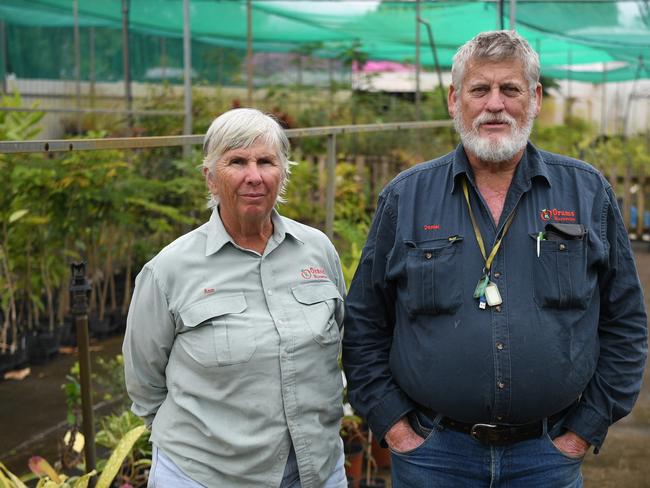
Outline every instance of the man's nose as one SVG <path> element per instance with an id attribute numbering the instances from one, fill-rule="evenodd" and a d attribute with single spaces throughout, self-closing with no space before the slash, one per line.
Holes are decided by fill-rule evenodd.
<path id="1" fill-rule="evenodd" d="M 498 87 L 491 90 L 488 97 L 486 105 L 486 109 L 491 112 L 499 112 L 504 110 L 505 106 L 503 96 L 501 92 Z"/>

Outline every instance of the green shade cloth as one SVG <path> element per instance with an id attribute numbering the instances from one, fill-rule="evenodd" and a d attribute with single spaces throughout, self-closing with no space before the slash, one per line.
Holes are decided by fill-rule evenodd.
<path id="1" fill-rule="evenodd" d="M 540 54 L 543 75 L 598 83 L 650 77 L 650 5 L 644 1 L 519 1 L 516 5 L 516 28 Z M 370 59 L 413 62 L 415 57 L 415 23 L 416 2 L 344 1 L 254 0 L 252 17 L 253 47 L 255 52 L 307 52 L 322 58 L 343 57 L 355 47 Z M 0 19 L 6 23 L 8 67 L 20 77 L 45 78 L 63 69 L 66 73 L 73 62 L 72 28 L 73 24 L 72 0 L 3 0 L 0 10 Z M 243 59 L 246 46 L 247 20 L 245 0 L 190 0 L 192 40 L 199 54 L 193 54 L 192 67 L 203 76 L 214 62 L 215 49 L 226 49 Z M 169 46 L 180 45 L 183 31 L 183 0 L 134 0 L 129 3 L 130 50 L 135 66 L 134 80 L 142 78 L 147 68 L 159 66 L 161 57 L 160 38 L 168 38 Z M 448 69 L 456 49 L 479 32 L 497 28 L 496 2 L 422 1 L 421 18 L 431 26 L 441 67 Z M 79 0 L 79 20 L 82 36 L 82 58 L 86 59 L 88 46 L 83 37 L 90 27 L 96 28 L 104 42 L 95 43 L 95 60 L 114 60 L 99 68 L 97 79 L 121 79 L 121 54 L 122 2 L 114 0 Z M 421 63 L 431 69 L 434 65 L 434 56 L 430 48 L 426 28 L 421 26 Z M 182 48 L 174 47 L 165 52 L 170 66 L 182 66 Z M 603 76 L 604 63 L 619 62 Z M 503 2 L 505 8 L 504 25 L 508 29 L 508 2 Z M 31 64 L 23 59 L 38 60 Z"/>

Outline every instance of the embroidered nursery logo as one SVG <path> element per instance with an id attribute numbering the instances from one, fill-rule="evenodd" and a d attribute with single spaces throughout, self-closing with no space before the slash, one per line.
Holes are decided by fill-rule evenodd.
<path id="1" fill-rule="evenodd" d="M 203 291 L 204 295 L 211 295 L 211 294 L 215 293 L 216 290 L 213 288 L 204 288 Z"/>
<path id="2" fill-rule="evenodd" d="M 327 279 L 327 275 L 324 268 L 320 267 L 315 267 L 311 266 L 301 270 L 301 277 L 306 280 L 311 279 Z"/>
<path id="3" fill-rule="evenodd" d="M 567 222 L 576 222 L 576 212 L 572 210 L 563 210 L 554 208 L 552 209 L 543 209 L 540 213 L 540 217 L 542 221 Z"/>
<path id="4" fill-rule="evenodd" d="M 430 224 L 428 225 L 424 225 L 424 230 L 438 230 L 440 229 L 440 225 L 436 224 Z"/>

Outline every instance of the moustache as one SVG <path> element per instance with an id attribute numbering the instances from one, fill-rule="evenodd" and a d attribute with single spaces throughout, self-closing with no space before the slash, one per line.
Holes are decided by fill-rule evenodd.
<path id="1" fill-rule="evenodd" d="M 486 113 L 482 113 L 473 121 L 473 125 L 474 129 L 478 129 L 482 124 L 491 123 L 503 123 L 515 128 L 517 124 L 515 119 L 507 114 L 503 113 L 495 114 Z"/>

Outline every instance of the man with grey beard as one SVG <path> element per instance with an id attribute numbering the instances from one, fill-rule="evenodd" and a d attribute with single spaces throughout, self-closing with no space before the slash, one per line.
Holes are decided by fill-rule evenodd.
<path id="1" fill-rule="evenodd" d="M 460 48 L 454 58 L 448 103 L 462 142 L 454 152 L 402 172 L 381 193 L 371 229 L 346 301 L 343 361 L 351 404 L 392 452 L 392 487 L 510 487 L 582 487 L 581 463 L 591 445 L 596 453 L 602 447 L 609 426 L 630 412 L 637 397 L 647 354 L 647 317 L 629 240 L 611 186 L 594 168 L 584 162 L 540 150 L 527 141 L 542 100 L 539 59 L 526 40 L 512 31 L 482 32 Z"/>

